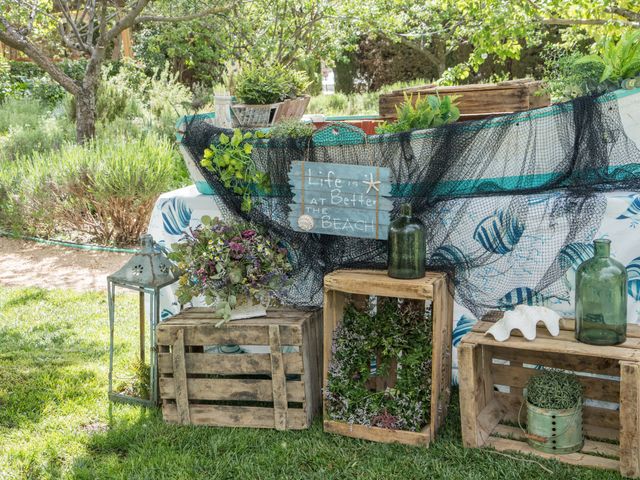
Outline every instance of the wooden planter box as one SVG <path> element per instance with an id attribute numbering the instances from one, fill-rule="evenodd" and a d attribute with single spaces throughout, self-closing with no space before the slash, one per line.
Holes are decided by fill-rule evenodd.
<path id="1" fill-rule="evenodd" d="M 159 385 L 164 420 L 172 423 L 232 427 L 274 428 L 279 430 L 308 428 L 320 407 L 321 383 L 320 379 L 322 326 L 321 310 L 306 312 L 290 309 L 270 309 L 266 317 L 233 321 L 220 328 L 216 327 L 211 308 L 190 308 L 157 326 Z M 233 344 L 263 346 L 266 353 L 227 354 L 223 353 L 207 353 L 214 346 Z M 298 347 L 296 352 L 283 353 L 284 346 Z"/>
<path id="2" fill-rule="evenodd" d="M 550 105 L 550 95 L 537 93 L 543 88 L 543 82 L 523 79 L 503 82 L 496 84 L 479 84 L 439 87 L 433 84 L 394 91 L 380 96 L 379 101 L 379 113 L 382 118 L 396 118 L 396 106 L 404 103 L 405 92 L 410 97 L 413 93 L 414 101 L 419 93 L 422 97 L 429 95 L 462 95 L 457 101 L 461 114 L 461 120 L 471 120 L 538 108 Z"/>
<path id="3" fill-rule="evenodd" d="M 572 320 L 563 320 L 559 337 L 553 337 L 542 327 L 538 329 L 536 341 L 528 341 L 522 337 L 512 337 L 504 342 L 498 342 L 484 334 L 493 322 L 479 322 L 462 340 L 458 350 L 461 415 L 463 443 L 467 447 L 492 447 L 500 451 L 517 451 L 580 466 L 619 470 L 622 475 L 635 478 L 640 477 L 640 417 L 639 413 L 640 379 L 640 326 L 629 325 L 627 342 L 619 346 L 607 347 L 593 346 L 577 342 L 574 337 L 574 324 Z M 586 439 L 583 449 L 576 453 L 555 455 L 537 451 L 527 444 L 524 434 L 517 425 L 523 397 L 523 389 L 529 377 L 536 374 L 536 366 L 559 368 L 578 373 L 585 390 L 585 399 L 607 402 L 613 408 L 604 408 L 603 404 L 586 404 L 583 409 L 583 428 Z M 521 411 L 523 427 L 526 422 L 526 405 Z"/>
<path id="4" fill-rule="evenodd" d="M 415 280 L 401 280 L 388 277 L 386 271 L 366 270 L 338 270 L 324 277 L 324 387 L 327 388 L 333 333 L 343 317 L 345 303 L 350 300 L 357 303 L 364 304 L 369 296 L 377 296 L 408 299 L 432 302 L 433 347 L 432 356 L 432 393 L 430 411 L 431 422 L 419 432 L 395 430 L 353 424 L 330 420 L 324 402 L 324 431 L 372 441 L 390 443 L 394 442 L 411 445 L 427 446 L 435 437 L 445 418 L 449 402 L 451 381 L 451 360 L 453 300 L 446 275 L 442 273 L 428 272 L 424 278 Z M 389 384 L 395 384 L 395 379 L 378 378 L 376 384 L 376 391 L 381 391 Z"/>

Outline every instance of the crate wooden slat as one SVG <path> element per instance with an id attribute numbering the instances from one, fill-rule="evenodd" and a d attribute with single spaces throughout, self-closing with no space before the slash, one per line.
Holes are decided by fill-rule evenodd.
<path id="1" fill-rule="evenodd" d="M 431 301 L 432 315 L 432 357 L 430 423 L 419 432 L 395 430 L 346 423 L 329 419 L 325 402 L 324 406 L 324 431 L 367 440 L 388 443 L 399 443 L 420 446 L 428 446 L 435 437 L 446 416 L 450 396 L 451 374 L 451 344 L 453 305 L 452 290 L 446 274 L 438 272 L 427 272 L 424 278 L 413 280 L 404 280 L 388 277 L 387 272 L 379 270 L 339 270 L 324 276 L 324 325 L 323 386 L 327 388 L 333 333 L 342 320 L 345 306 L 349 301 L 361 307 L 365 304 L 368 296 L 376 296 L 407 299 L 422 302 Z M 376 378 L 376 389 L 382 389 L 393 384 L 394 378 Z"/>
<path id="2" fill-rule="evenodd" d="M 453 86 L 437 86 L 433 84 L 394 91 L 387 94 L 380 95 L 379 104 L 379 113 L 382 118 L 394 118 L 396 114 L 395 106 L 403 103 L 405 92 L 409 97 L 412 93 L 415 99 L 418 93 L 422 95 L 462 95 L 457 101 L 461 112 L 465 116 L 475 115 L 479 116 L 500 115 L 542 107 L 550 105 L 550 98 L 547 93 L 539 94 L 543 87 L 543 82 L 523 79 L 503 82 L 496 84 L 480 84 Z"/>
<path id="3" fill-rule="evenodd" d="M 595 346 L 576 342 L 574 334 L 574 321 L 563 318 L 559 337 L 552 337 L 545 328 L 538 328 L 536 341 L 526 341 L 517 330 L 512 332 L 512 337 L 504 342 L 496 342 L 492 336 L 485 334 L 493 322 L 481 321 L 462 339 L 458 349 L 461 418 L 463 442 L 466 447 L 492 447 L 500 451 L 517 451 L 576 465 L 616 470 L 626 477 L 640 478 L 640 326 L 628 325 L 627 342 L 617 346 Z M 538 365 L 574 371 L 584 387 L 584 398 L 593 401 L 583 406 L 583 428 L 586 440 L 581 452 L 558 455 L 539 452 L 528 445 L 522 431 L 513 425 L 526 422 L 526 409 L 523 405 L 522 391 L 529 377 L 539 372 Z"/>
<path id="4" fill-rule="evenodd" d="M 166 421 L 181 424 L 287 429 L 308 428 L 321 403 L 321 365 L 322 315 L 321 310 L 306 312 L 290 309 L 269 309 L 267 317 L 232 321 L 221 327 L 214 327 L 219 320 L 214 318 L 212 310 L 203 308 L 193 308 L 183 311 L 157 327 L 159 384 L 160 396 L 163 402 L 163 415 Z M 269 353 L 231 354 L 207 352 L 208 347 L 227 344 L 260 345 Z M 298 351 L 282 353 L 285 346 L 296 346 Z"/>

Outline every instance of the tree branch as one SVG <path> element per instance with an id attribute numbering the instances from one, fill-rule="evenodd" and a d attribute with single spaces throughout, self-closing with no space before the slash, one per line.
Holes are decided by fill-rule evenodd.
<path id="1" fill-rule="evenodd" d="M 574 19 L 552 18 L 545 19 L 541 19 L 541 24 L 552 25 L 565 25 L 569 26 L 574 25 L 599 25 L 614 24 L 636 28 L 640 28 L 640 21 L 613 20 L 595 19 Z"/>
<path id="2" fill-rule="evenodd" d="M 123 31 L 133 26 L 140 14 L 151 0 L 138 0 L 134 6 L 119 20 L 115 24 L 112 28 L 107 31 L 102 39 L 104 44 L 106 44 L 110 42 Z"/>
<path id="3" fill-rule="evenodd" d="M 605 9 L 608 11 L 632 21 L 636 21 L 640 22 L 640 12 L 636 12 L 628 9 L 617 6 L 610 6 Z"/>
<path id="4" fill-rule="evenodd" d="M 39 48 L 26 38 L 18 33 L 16 29 L 3 17 L 0 17 L 0 22 L 4 26 L 4 30 L 0 29 L 0 41 L 10 47 L 20 51 L 29 57 L 32 61 L 46 72 L 64 88 L 70 93 L 76 96 L 80 91 L 80 87 L 76 82 L 53 63 L 53 61 L 42 52 Z"/>
<path id="5" fill-rule="evenodd" d="M 214 7 L 192 14 L 172 17 L 148 15 L 146 16 L 140 16 L 135 19 L 134 23 L 155 22 L 162 22 L 166 23 L 183 22 L 199 19 L 205 16 L 209 16 L 223 13 L 230 10 L 231 6 L 225 6 L 223 7 Z"/>

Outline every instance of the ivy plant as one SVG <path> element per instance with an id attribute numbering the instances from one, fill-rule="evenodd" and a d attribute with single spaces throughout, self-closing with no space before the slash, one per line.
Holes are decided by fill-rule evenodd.
<path id="1" fill-rule="evenodd" d="M 376 133 L 380 134 L 391 133 L 396 133 L 419 129 L 424 129 L 436 127 L 454 122 L 460 118 L 460 112 L 455 101 L 459 96 L 455 95 L 442 97 L 431 95 L 422 97 L 419 93 L 414 103 L 413 96 L 405 95 L 405 101 L 400 105 L 396 107 L 397 116 L 397 120 L 392 123 L 385 122 L 376 128 Z"/>
<path id="2" fill-rule="evenodd" d="M 217 144 L 211 144 L 209 148 L 205 149 L 201 165 L 206 169 L 217 175 L 225 188 L 242 197 L 241 210 L 246 213 L 250 212 L 252 208 L 251 194 L 256 190 L 260 192 L 269 193 L 271 189 L 270 184 L 270 178 L 268 174 L 258 169 L 252 157 L 253 145 L 250 140 L 264 138 L 265 134 L 259 131 L 242 133 L 241 129 L 235 129 L 231 137 L 223 133 L 219 136 Z"/>

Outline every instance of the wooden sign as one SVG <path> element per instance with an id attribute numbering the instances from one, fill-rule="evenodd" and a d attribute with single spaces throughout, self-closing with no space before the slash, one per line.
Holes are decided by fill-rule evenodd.
<path id="1" fill-rule="evenodd" d="M 385 167 L 294 161 L 289 172 L 289 180 L 294 196 L 290 208 L 289 218 L 291 227 L 296 231 L 303 232 L 387 240 L 392 202 L 389 198 L 391 192 L 390 169 Z"/>

